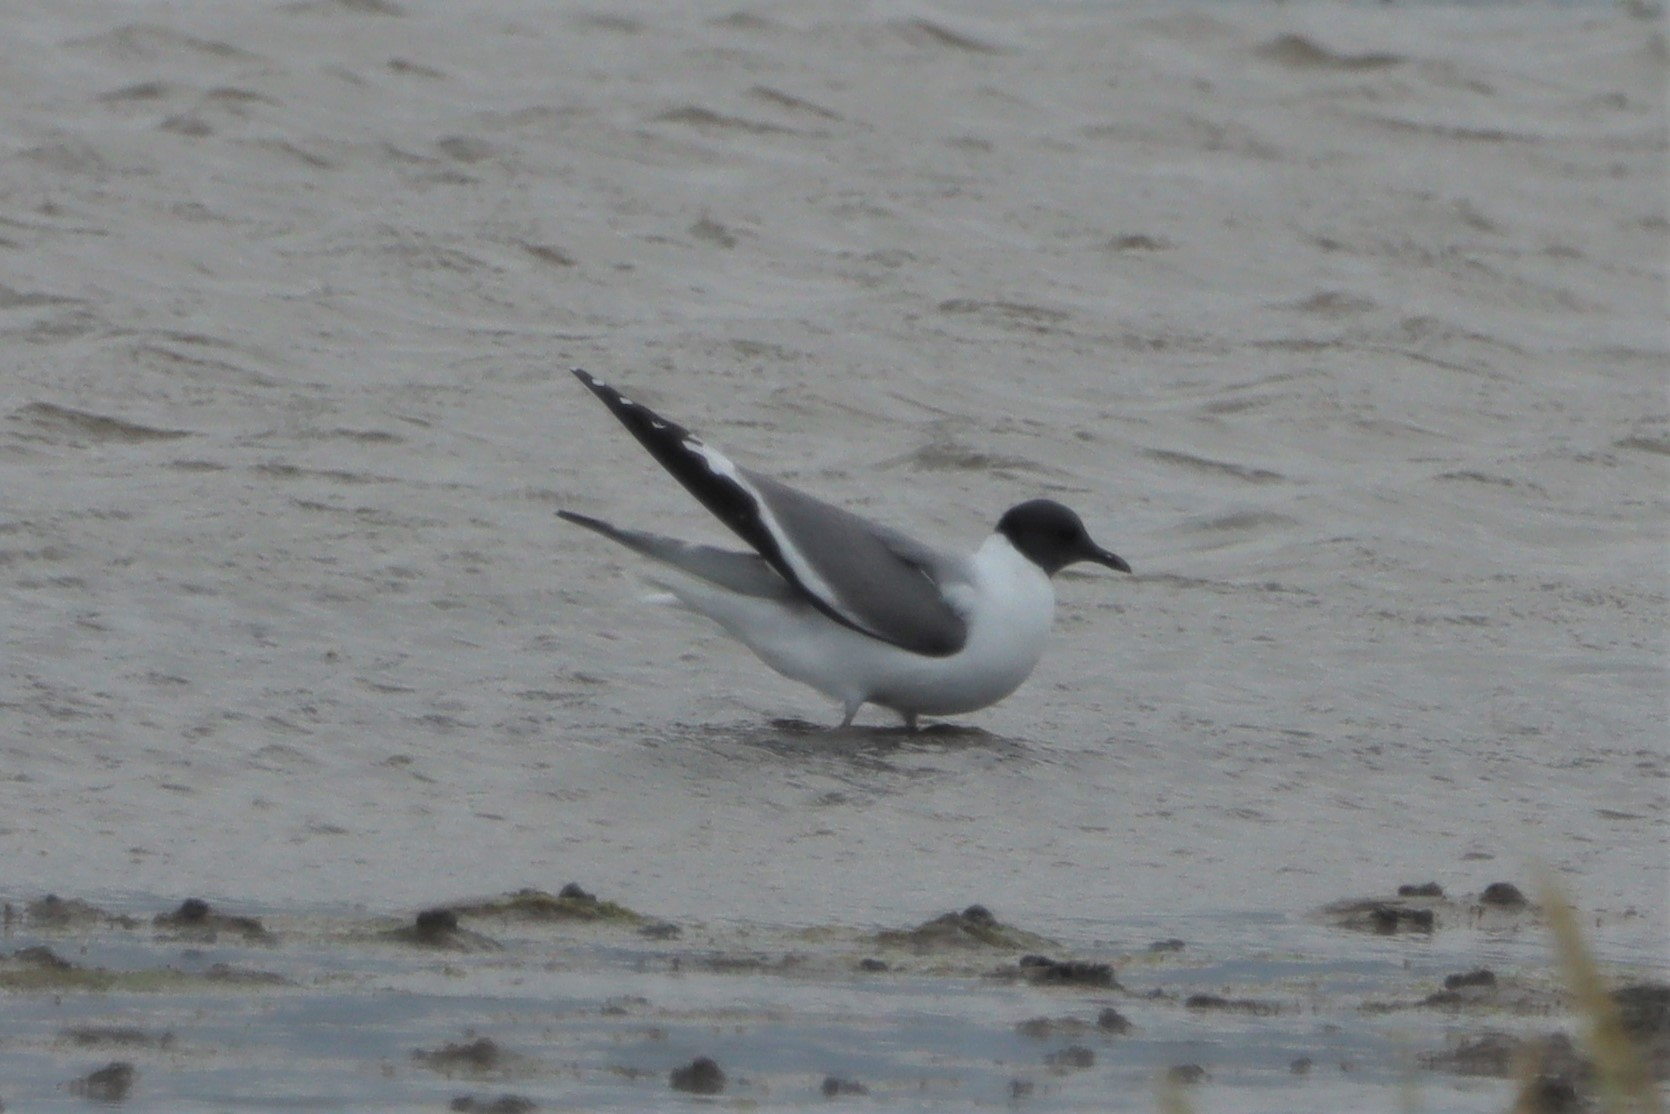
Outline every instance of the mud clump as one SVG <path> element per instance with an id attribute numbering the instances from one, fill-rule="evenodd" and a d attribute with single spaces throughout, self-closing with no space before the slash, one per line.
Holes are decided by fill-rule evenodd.
<path id="1" fill-rule="evenodd" d="M 292 980 L 278 973 L 238 967 L 225 963 L 215 963 L 205 970 L 202 975 L 203 979 L 209 982 L 250 987 L 259 986 L 275 987 L 296 985 Z"/>
<path id="2" fill-rule="evenodd" d="M 1263 1000 L 1249 999 L 1233 999 L 1217 995 L 1201 993 L 1189 996 L 1184 1003 L 1186 1009 L 1201 1011 L 1213 1010 L 1223 1012 L 1240 1013 L 1256 1016 L 1270 1016 L 1280 1013 L 1280 1008 L 1277 1004 Z"/>
<path id="3" fill-rule="evenodd" d="M 179 936 L 206 942 L 214 942 L 222 932 L 238 934 L 245 942 L 271 944 L 276 940 L 256 917 L 222 915 L 201 899 L 188 898 L 172 913 L 160 914 L 153 918 L 153 926 L 171 931 Z"/>
<path id="4" fill-rule="evenodd" d="M 1529 903 L 1518 887 L 1509 882 L 1495 882 L 1486 887 L 1479 897 L 1480 904 L 1507 910 L 1520 910 L 1528 907 Z"/>
<path id="5" fill-rule="evenodd" d="M 1017 965 L 1022 975 L 1035 984 L 1092 987 L 1102 989 L 1120 989 L 1110 964 L 1071 960 L 1061 961 L 1034 954 L 1021 957 Z"/>
<path id="6" fill-rule="evenodd" d="M 108 1046 L 146 1048 L 165 1050 L 172 1048 L 175 1041 L 174 1033 L 166 1031 L 156 1035 L 136 1027 L 100 1026 L 82 1026 L 63 1030 L 60 1034 L 60 1040 L 81 1047 L 103 1047 Z"/>
<path id="7" fill-rule="evenodd" d="M 1539 1075 L 1522 1086 L 1514 1108 L 1516 1114 L 1578 1114 L 1589 1109 L 1588 1104 L 1580 1097 L 1577 1087 L 1571 1079 L 1558 1076 Z"/>
<path id="8" fill-rule="evenodd" d="M 455 1097 L 449 1104 L 448 1110 L 465 1114 L 528 1114 L 539 1109 L 537 1104 L 524 1096 L 506 1093 L 492 1100 L 467 1095 Z"/>
<path id="9" fill-rule="evenodd" d="M 1443 989 L 1428 996 L 1419 1004 L 1427 1007 L 1450 1008 L 1496 1004 L 1513 1005 L 1503 1000 L 1495 972 L 1485 968 L 1479 968 L 1469 972 L 1447 975 L 1443 982 Z"/>
<path id="10" fill-rule="evenodd" d="M 1670 1079 L 1670 984 L 1641 983 L 1619 988 L 1612 995 L 1624 1033 L 1640 1047 L 1650 1074 L 1658 1080 Z"/>
<path id="11" fill-rule="evenodd" d="M 1657 1038 L 1670 1038 L 1670 985 L 1643 983 L 1620 988 L 1612 994 L 1625 1032 L 1638 1039 Z"/>
<path id="12" fill-rule="evenodd" d="M 1405 931 L 1431 933 L 1436 925 L 1436 918 L 1431 910 L 1402 908 L 1390 906 L 1379 906 L 1370 912 L 1371 926 L 1375 932 L 1384 935 Z"/>
<path id="13" fill-rule="evenodd" d="M 10 960 L 21 966 L 40 970 L 55 971 L 69 971 L 77 968 L 74 963 L 57 955 L 51 948 L 41 945 L 21 949 L 13 953 Z"/>
<path id="14" fill-rule="evenodd" d="M 1111 1006 L 1102 1009 L 1093 1023 L 1074 1017 L 1054 1017 L 1042 1016 L 1026 1019 L 1016 1024 L 1016 1031 L 1022 1036 L 1038 1040 L 1078 1036 L 1093 1032 L 1106 1036 L 1124 1035 L 1132 1030 L 1131 1022 Z"/>
<path id="15" fill-rule="evenodd" d="M 1508 1078 L 1520 1073 L 1522 1064 L 1533 1064 L 1539 1077 L 1575 1080 L 1587 1078 L 1590 1068 L 1564 1033 L 1556 1032 L 1541 1038 L 1519 1036 L 1502 1032 L 1489 1032 L 1479 1036 L 1462 1040 L 1455 1048 L 1419 1054 L 1416 1061 L 1428 1070 L 1444 1071 L 1460 1075 Z"/>
<path id="16" fill-rule="evenodd" d="M 695 1059 L 686 1065 L 673 1069 L 669 1076 L 669 1084 L 672 1089 L 695 1094 L 711 1095 L 721 1093 L 727 1084 L 726 1075 L 713 1058 L 703 1056 Z"/>
<path id="17" fill-rule="evenodd" d="M 1494 1031 L 1461 1042 L 1456 1047 L 1420 1054 L 1416 1062 L 1430 1070 L 1498 1078 L 1522 1078 L 1527 1079 L 1518 1108 L 1551 1114 L 1590 1109 L 1594 1096 L 1596 1069 L 1563 1031 L 1530 1037 Z M 1645 983 L 1622 987 L 1611 994 L 1624 1034 L 1639 1047 L 1649 1074 L 1660 1081 L 1670 1077 L 1670 985 Z"/>
<path id="18" fill-rule="evenodd" d="M 115 1061 L 70 1084 L 70 1091 L 91 1101 L 107 1103 L 119 1103 L 125 1101 L 132 1089 L 138 1073 L 132 1064 L 124 1061 Z"/>
<path id="19" fill-rule="evenodd" d="M 1105 1007 L 1099 1012 L 1095 1027 L 1104 1034 L 1121 1035 L 1129 1033 L 1133 1027 L 1131 1022 L 1117 1010 L 1111 1007 Z"/>
<path id="20" fill-rule="evenodd" d="M 645 920 L 641 914 L 614 902 L 601 900 L 574 883 L 568 883 L 555 895 L 532 888 L 525 888 L 501 897 L 447 907 L 457 916 L 494 917 L 541 922 L 564 921 L 606 921 L 639 924 Z"/>
<path id="21" fill-rule="evenodd" d="M 1094 1066 L 1096 1057 L 1092 1049 L 1079 1045 L 1070 1045 L 1060 1050 L 1047 1054 L 1045 1058 L 1046 1065 L 1064 1072 L 1069 1071 L 1086 1070 Z"/>
<path id="22" fill-rule="evenodd" d="M 481 1037 L 472 1041 L 449 1043 L 437 1050 L 414 1050 L 412 1057 L 415 1062 L 448 1075 L 459 1072 L 481 1074 L 503 1067 L 506 1059 L 505 1051 L 491 1038 Z"/>
<path id="23" fill-rule="evenodd" d="M 1188 1063 L 1171 1066 L 1165 1076 L 1170 1083 L 1182 1085 L 1193 1085 L 1203 1082 L 1207 1077 L 1207 1072 L 1200 1064 Z"/>
<path id="24" fill-rule="evenodd" d="M 453 910 L 442 909 L 422 910 L 416 915 L 412 929 L 414 937 L 417 941 L 431 944 L 444 941 L 459 930 L 457 914 Z"/>
<path id="25" fill-rule="evenodd" d="M 828 1076 L 823 1080 L 820 1090 L 823 1096 L 830 1099 L 851 1096 L 855 1097 L 869 1095 L 869 1088 L 861 1083 L 833 1076 Z"/>
<path id="26" fill-rule="evenodd" d="M 1443 984 L 1445 990 L 1452 991 L 1470 987 L 1493 987 L 1497 985 L 1497 980 L 1493 971 L 1486 968 L 1479 968 L 1470 972 L 1447 975 Z"/>
<path id="27" fill-rule="evenodd" d="M 1020 1021 L 1016 1026 L 1016 1031 L 1021 1035 L 1032 1039 L 1041 1040 L 1051 1039 L 1061 1035 L 1074 1035 L 1086 1032 L 1091 1028 L 1084 1020 L 1068 1017 L 1053 1018 L 1040 1016 Z"/>
<path id="28" fill-rule="evenodd" d="M 148 991 L 192 985 L 215 977 L 213 969 L 203 974 L 193 974 L 172 967 L 118 971 L 97 967 L 84 967 L 61 957 L 46 946 L 32 946 L 0 958 L 0 990 L 22 992 L 91 992 L 96 993 Z"/>
<path id="29" fill-rule="evenodd" d="M 638 930 L 639 935 L 648 939 L 657 940 L 671 940 L 680 938 L 683 933 L 682 927 L 674 923 L 662 921 L 656 921 L 642 925 Z"/>
<path id="30" fill-rule="evenodd" d="M 1427 897 L 1399 897 L 1387 899 L 1350 899 L 1329 904 L 1321 910 L 1321 917 L 1335 927 L 1351 931 L 1367 932 L 1377 935 L 1392 935 L 1406 933 L 1431 934 L 1438 926 L 1437 913 Z"/>
<path id="31" fill-rule="evenodd" d="M 27 904 L 24 909 L 24 918 L 29 926 L 38 929 L 62 930 L 113 927 L 129 929 L 137 928 L 140 922 L 133 917 L 113 915 L 98 907 L 77 899 L 63 899 L 51 893 Z"/>
<path id="32" fill-rule="evenodd" d="M 0 990 L 26 991 L 89 989 L 94 990 L 105 989 L 114 982 L 113 976 L 99 970 L 83 968 L 58 955 L 49 947 L 38 945 L 21 949 L 0 959 Z"/>
<path id="33" fill-rule="evenodd" d="M 878 933 L 875 938 L 878 944 L 890 946 L 907 946 L 922 952 L 951 948 L 986 948 L 1022 950 L 1050 943 L 1041 937 L 1003 924 L 983 905 L 974 904 L 959 912 L 946 913 L 909 930 L 889 930 Z"/>
<path id="34" fill-rule="evenodd" d="M 473 953 L 501 950 L 501 945 L 489 937 L 460 927 L 457 911 L 445 908 L 423 910 L 417 914 L 412 924 L 388 931 L 382 934 L 385 939 L 413 946 L 440 950 Z"/>
<path id="35" fill-rule="evenodd" d="M 1504 981 L 1488 968 L 1478 968 L 1471 971 L 1448 975 L 1444 978 L 1442 988 L 1417 999 L 1364 1001 L 1359 1008 L 1366 1014 L 1379 1014 L 1422 1009 L 1438 1009 L 1452 1012 L 1487 1011 L 1525 1016 L 1544 1016 L 1561 1007 L 1562 996 L 1558 991 L 1509 979 Z"/>
<path id="36" fill-rule="evenodd" d="M 1435 881 L 1418 884 L 1403 884 L 1398 887 L 1397 892 L 1398 897 L 1433 898 L 1443 898 L 1444 892 L 1441 885 Z"/>

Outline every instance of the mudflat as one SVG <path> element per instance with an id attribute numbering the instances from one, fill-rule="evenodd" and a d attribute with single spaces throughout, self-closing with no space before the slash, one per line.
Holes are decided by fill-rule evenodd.
<path id="1" fill-rule="evenodd" d="M 189 898 L 262 923 L 274 944 L 219 936 L 201 958 L 289 980 L 215 988 L 204 1034 L 183 1025 L 199 988 L 62 994 L 10 989 L 0 1050 L 42 1096 L 159 1095 L 162 1049 L 67 1057 L 66 1026 L 119 1024 L 224 1051 L 242 1001 L 267 1040 L 316 1040 L 273 1003 L 331 1016 L 337 962 L 371 1018 L 319 1085 L 347 1106 L 380 1102 L 381 1064 L 451 1103 L 443 1075 L 409 1057 L 486 1037 L 538 1067 L 503 1088 L 545 1105 L 644 1100 L 617 1068 L 650 1071 L 658 1097 L 674 1067 L 735 1097 L 756 1077 L 820 1103 L 825 1073 L 895 1096 L 911 1074 L 846 1018 L 979 1017 L 921 1039 L 969 1068 L 966 1093 L 1007 1104 L 1013 1078 L 1064 1105 L 1106 1103 L 1108 1082 L 1196 1065 L 1232 1108 L 1293 1108 L 1289 1062 L 1333 1056 L 1288 1007 L 1305 998 L 1260 957 L 1298 956 L 1365 1042 L 1410 1022 L 1412 1055 L 1444 1047 L 1442 1011 L 1360 1015 L 1365 1001 L 1418 1001 L 1472 970 L 1555 985 L 1541 929 L 1419 928 L 1420 910 L 1373 903 L 1431 879 L 1462 903 L 1550 871 L 1584 914 L 1592 948 L 1629 982 L 1662 982 L 1667 925 L 1666 676 L 1666 32 L 1648 6 L 1030 5 L 677 4 L 638 8 L 363 1 L 14 4 L 0 48 L 0 586 L 7 610 L 0 661 L 0 896 L 20 911 L 51 893 L 139 920 L 71 945 L 15 923 L 6 954 L 39 946 L 84 969 L 199 969 L 149 921 Z M 693 617 L 643 604 L 639 564 L 554 518 L 559 506 L 710 542 L 727 539 L 568 377 L 573 364 L 623 384 L 751 466 L 874 519 L 972 550 L 1008 505 L 1042 495 L 1070 504 L 1137 575 L 1063 574 L 1050 650 L 1026 686 L 994 707 L 906 738 L 877 713 L 835 733 L 838 714 Z M 765 1051 L 693 1038 L 645 1055 L 604 1052 L 603 1002 L 636 993 L 672 1028 L 692 985 L 691 1017 L 801 1018 L 818 1048 L 871 1047 L 860 1060 Z M 474 916 L 416 922 L 445 903 L 574 881 L 686 933 L 673 943 L 612 922 L 522 945 Z M 854 972 L 880 931 L 908 931 L 974 905 L 1060 949 L 1006 950 L 939 973 Z M 1151 1007 L 1103 988 L 986 979 L 1032 953 L 1173 996 Z M 567 1057 L 494 1006 L 501 975 L 532 1018 L 578 1017 L 599 1051 Z M 816 978 L 741 969 L 688 974 L 698 955 L 760 951 L 773 968 L 824 929 Z M 381 923 L 504 945 L 436 960 L 413 943 L 329 944 Z M 1135 1041 L 1077 1030 L 1057 1048 L 1013 1028 L 1034 1017 L 1095 1025 L 1102 1007 L 1127 1015 Z M 393 991 L 410 978 L 437 1004 L 408 1040 Z M 1512 1085 L 1455 1083 L 1457 1101 L 1500 1110 Z M 1315 910 L 1363 897 L 1362 929 L 1315 924 Z M 1281 1088 L 1235 1074 L 1242 1035 Z M 575 1062 L 583 1097 L 537 1074 Z M 1186 1007 L 1195 993 L 1279 1007 Z M 1409 1056 L 1371 1054 L 1386 1081 Z"/>

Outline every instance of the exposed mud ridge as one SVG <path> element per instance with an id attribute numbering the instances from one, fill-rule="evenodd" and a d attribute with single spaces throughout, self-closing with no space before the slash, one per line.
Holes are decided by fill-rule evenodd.
<path id="1" fill-rule="evenodd" d="M 644 921 L 643 915 L 615 902 L 601 900 L 575 883 L 568 883 L 555 895 L 532 888 L 525 888 L 501 897 L 454 904 L 446 908 L 460 917 L 498 918 L 527 921 L 608 921 L 635 925 Z"/>
<path id="2" fill-rule="evenodd" d="M 1407 1047 L 1418 1038 L 1426 1092 L 1450 1096 L 1446 1077 L 1534 1082 L 1544 1100 L 1588 1102 L 1599 1084 L 1587 1048 L 1567 1035 L 1583 1031 L 1538 942 L 1460 917 L 1441 932 L 1384 939 L 1297 920 L 1271 956 L 1268 925 L 1252 944 L 1225 945 L 1210 921 L 1189 921 L 1157 941 L 1151 922 L 1121 933 L 1130 946 L 1080 942 L 1093 959 L 1057 958 L 1036 949 L 1042 937 L 1002 922 L 982 905 L 928 919 L 915 929 L 880 933 L 840 923 L 801 928 L 687 923 L 678 934 L 642 934 L 646 919 L 573 887 L 555 895 L 529 889 L 478 902 L 432 905 L 401 924 L 366 914 L 229 916 L 195 900 L 148 920 L 56 899 L 36 926 L 14 916 L 0 961 L 0 1078 L 15 1078 L 21 1058 L 54 1062 L 52 1093 L 139 1096 L 191 1106 L 194 1094 L 224 1095 L 230 1071 L 250 1093 L 290 1093 L 304 1064 L 309 1094 L 346 1096 L 373 1078 L 400 1108 L 506 1112 L 580 1105 L 644 1105 L 644 1086 L 753 1105 L 798 1096 L 800 1101 L 916 1102 L 925 1094 L 1003 1103 L 1020 1097 L 1042 1111 L 1104 1109 L 1108 1078 L 1241 1085 L 1323 1078 L 1348 1082 L 1366 1107 L 1407 1087 Z M 1670 986 L 1644 978 L 1613 992 L 1622 1033 L 1659 1079 L 1670 1062 Z M 229 1068 L 251 1039 L 278 1050 L 279 1075 L 264 1060 Z M 0 1100 L 23 1109 L 35 1092 L 9 1089 Z M 487 937 L 460 923 L 472 917 L 499 930 Z M 1202 1049 L 1188 1062 L 1172 1058 L 1184 1043 Z M 1467 958 L 1488 946 L 1489 968 Z"/>
<path id="3" fill-rule="evenodd" d="M 961 911 L 943 914 L 908 930 L 886 930 L 875 934 L 877 944 L 890 947 L 907 947 L 920 953 L 949 949 L 982 948 L 1014 950 L 1025 950 L 1051 945 L 1051 941 L 1032 933 L 1003 924 L 984 906 L 975 904 Z"/>

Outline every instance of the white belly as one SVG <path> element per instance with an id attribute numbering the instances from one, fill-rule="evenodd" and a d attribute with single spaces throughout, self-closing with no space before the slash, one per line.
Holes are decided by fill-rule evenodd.
<path id="1" fill-rule="evenodd" d="M 1040 659 L 1053 618 L 1054 595 L 1051 583 L 1040 567 L 1017 552 L 1001 535 L 993 534 L 972 558 L 973 584 L 952 589 L 947 596 L 968 621 L 968 640 L 958 653 L 940 658 L 913 654 L 839 625 L 809 606 L 787 610 L 777 601 L 738 596 L 703 585 L 674 585 L 674 590 L 686 604 L 716 620 L 779 673 L 818 689 L 850 708 L 870 702 L 910 714 L 947 715 L 981 709 L 1009 695 L 1028 677 Z"/>

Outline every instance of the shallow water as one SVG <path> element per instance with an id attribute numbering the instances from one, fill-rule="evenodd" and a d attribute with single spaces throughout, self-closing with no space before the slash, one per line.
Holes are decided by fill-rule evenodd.
<path id="1" fill-rule="evenodd" d="M 714 1057 L 728 1076 L 722 1100 L 791 1108 L 825 1106 L 828 1078 L 863 1087 L 842 1099 L 889 1109 L 1150 1110 L 1171 1068 L 1199 1064 L 1207 1076 L 1184 1087 L 1199 1110 L 1392 1109 L 1413 1095 L 1425 1110 L 1501 1111 L 1511 1104 L 1511 1081 L 1427 1070 L 1419 1058 L 1491 1031 L 1538 1035 L 1574 1024 L 1552 978 L 1536 916 L 1469 913 L 1432 934 L 1372 937 L 1300 918 L 1204 916 L 1120 927 L 1126 939 L 1088 943 L 1041 942 L 1053 954 L 1116 964 L 1117 986 L 1038 985 L 1019 976 L 1013 949 L 892 944 L 853 927 L 683 926 L 678 935 L 647 938 L 634 925 L 538 924 L 468 916 L 466 950 L 410 946 L 385 937 L 399 922 L 348 912 L 266 915 L 260 942 L 153 927 L 140 906 L 135 927 L 11 928 L 5 951 L 38 946 L 117 981 L 98 990 L 10 988 L 0 1039 L 0 1096 L 12 1110 L 85 1109 L 72 1083 L 114 1059 L 136 1069 L 124 1110 L 442 1109 L 464 1095 L 486 1103 L 511 1094 L 546 1109 L 638 1110 L 688 1108 L 692 1097 L 668 1087 L 669 1072 L 699 1056 Z M 1498 991 L 1468 1006 L 1420 1006 L 1449 975 L 1483 965 L 1497 973 Z M 425 1057 L 486 1038 L 492 1055 L 440 1066 Z M 1249 1004 L 1245 1009 L 1195 1009 L 1185 1001 L 1203 993 Z M 1109 1032 L 1097 1019 L 1110 1006 L 1131 1023 L 1129 1032 Z M 1615 969 L 1627 978 L 1653 972 L 1651 962 Z M 245 981 L 205 978 L 221 964 Z"/>
<path id="2" fill-rule="evenodd" d="M 80 3 L 16 6 L 0 39 L 0 578 L 8 612 L 0 668 L 0 894 L 153 908 L 188 893 L 290 917 L 321 908 L 403 916 L 440 899 L 579 879 L 632 906 L 719 932 L 906 925 L 978 901 L 1076 949 L 1199 931 L 1213 963 L 1246 960 L 1276 924 L 1280 950 L 1329 968 L 1327 948 L 1292 926 L 1324 902 L 1434 878 L 1455 894 L 1551 870 L 1592 921 L 1604 959 L 1662 969 L 1670 927 L 1666 734 L 1667 524 L 1665 27 L 1624 7 L 976 6 L 938 13 L 890 3 L 567 7 L 344 2 Z M 973 548 L 1004 506 L 1042 494 L 1069 502 L 1138 575 L 1063 574 L 1049 655 L 1016 695 L 942 733 L 823 732 L 839 715 L 691 617 L 649 606 L 631 556 L 554 519 L 559 506 L 712 541 L 719 531 L 567 375 L 582 363 L 761 470 L 921 535 Z M 1261 1102 L 1249 1067 L 1222 1101 Z M 718 979 L 714 996 L 779 993 Z M 1075 1103 L 1086 1073 L 1047 1083 Z"/>

